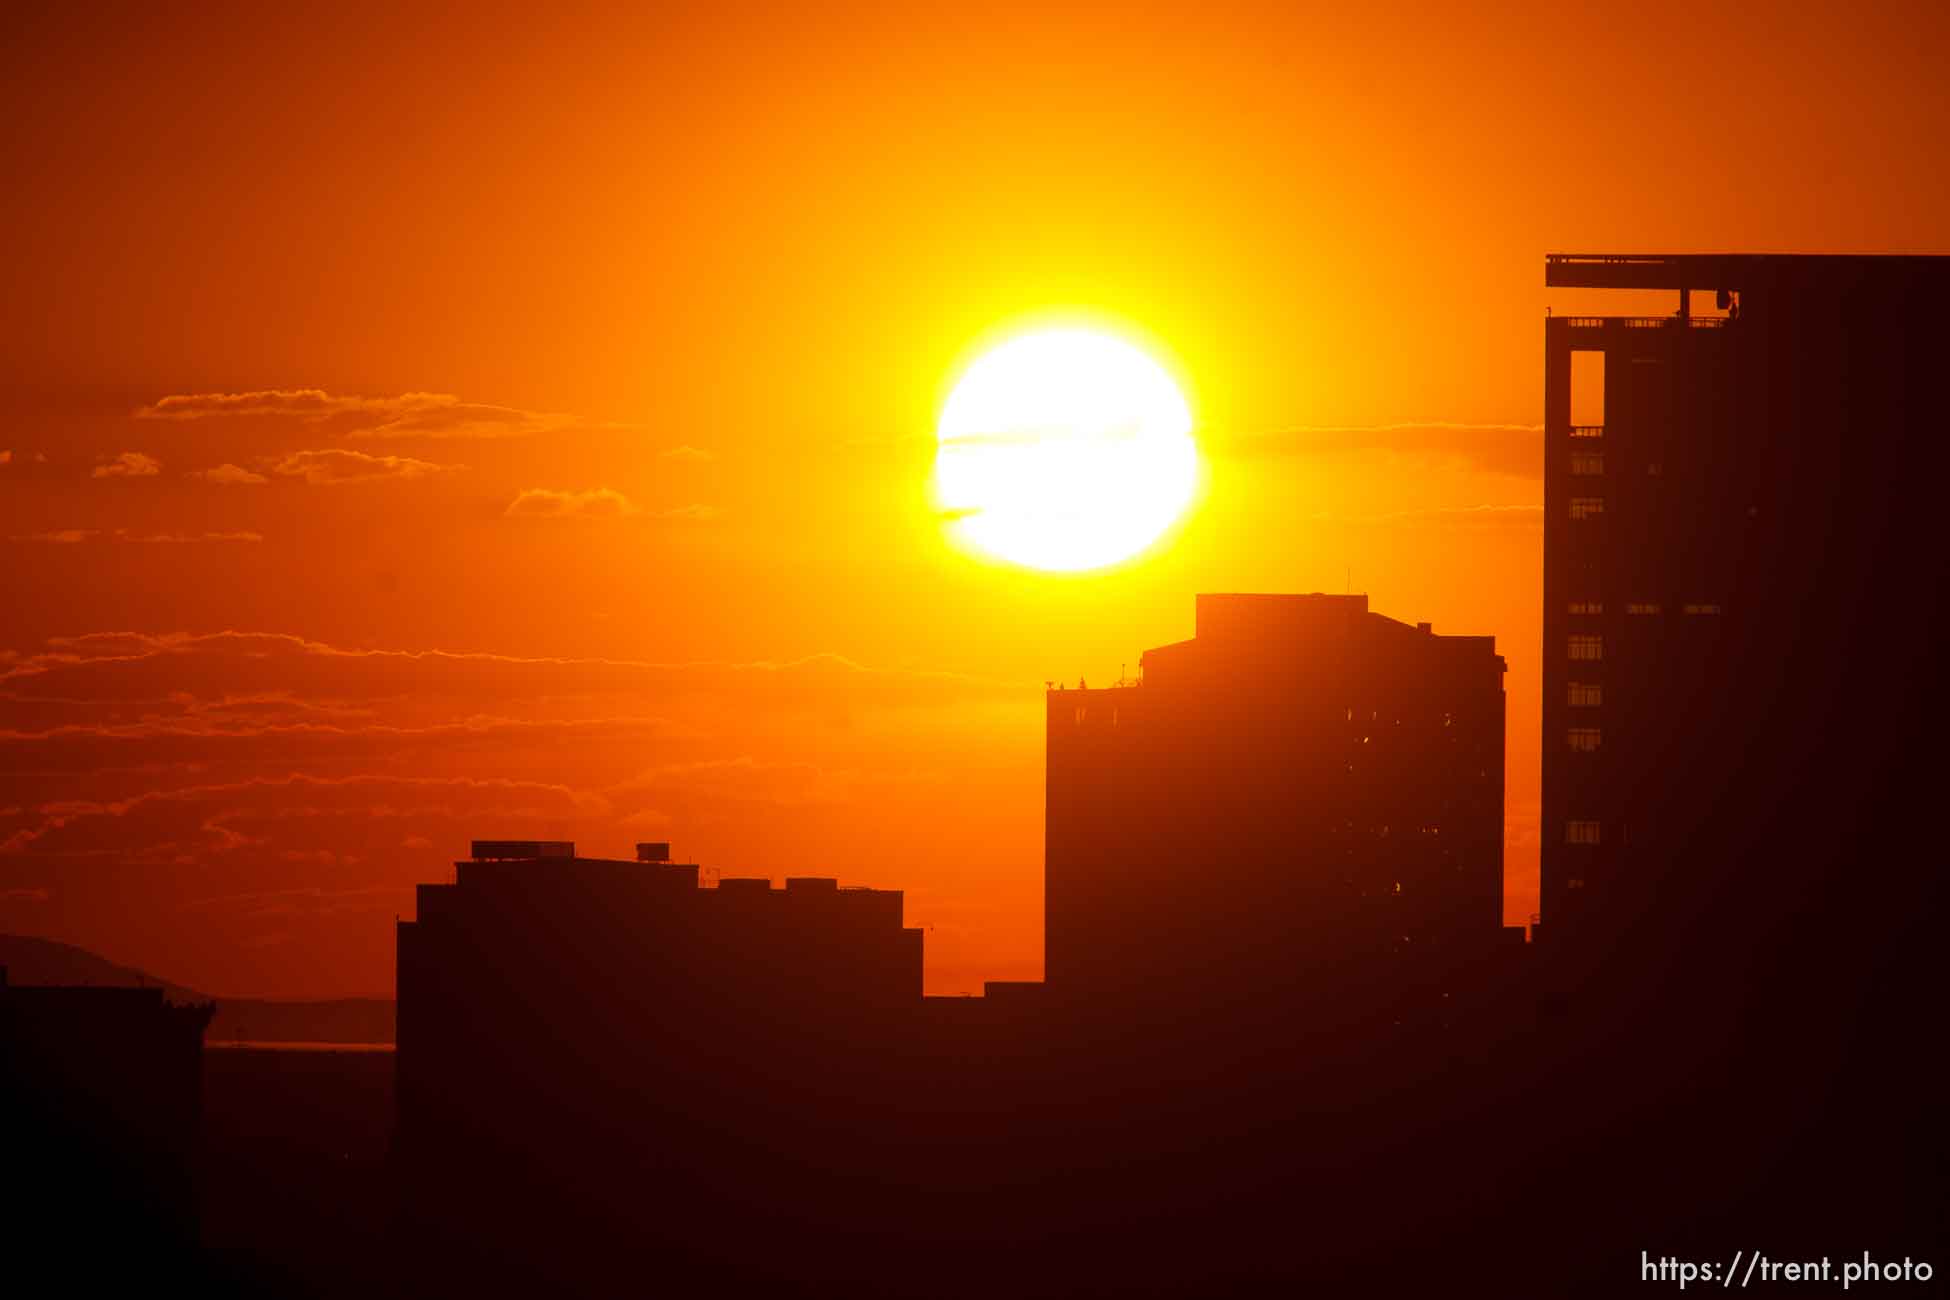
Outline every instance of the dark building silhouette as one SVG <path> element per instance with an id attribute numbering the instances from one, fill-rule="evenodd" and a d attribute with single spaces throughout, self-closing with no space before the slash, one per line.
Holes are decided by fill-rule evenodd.
<path id="1" fill-rule="evenodd" d="M 449 884 L 421 885 L 417 919 L 398 925 L 398 1138 L 404 1232 L 429 1284 L 461 1266 L 598 1291 L 635 1250 L 653 1253 L 665 1280 L 828 1294 L 1060 1294 L 1237 1284 L 1274 1266 L 1267 1249 L 1294 1232 L 1264 1212 L 1324 1178 L 1343 1181 L 1337 1206 L 1311 1214 L 1314 1264 L 1372 1250 L 1398 1215 L 1449 1195 L 1440 1179 L 1414 1189 L 1346 1171 L 1438 1124 L 1468 1095 L 1448 1070 L 1478 1071 L 1506 1039 L 1513 957 L 1501 920 L 1504 666 L 1490 638 L 1448 637 L 1368 613 L 1364 597 L 1203 595 L 1195 639 L 1146 653 L 1144 685 L 1049 693 L 1049 980 L 991 983 L 982 999 L 922 996 L 922 932 L 904 926 L 899 892 L 841 889 L 833 879 L 725 880 L 709 890 L 660 843 L 626 861 L 580 858 L 570 843 L 478 841 Z M 1459 1129 L 1446 1158 L 1481 1165 L 1475 1130 Z"/>
<path id="2" fill-rule="evenodd" d="M 1932 1116 L 1945 1081 L 1922 1026 L 1936 1019 L 1944 854 L 1931 821 L 1943 767 L 1946 556 L 1939 498 L 1946 463 L 1943 408 L 1950 258 L 1734 255 L 1550 257 L 1547 286 L 1671 291 L 1675 314 L 1650 317 L 1551 316 L 1544 329 L 1545 504 L 1541 959 L 1553 1103 L 1539 1118 L 1562 1134 L 1563 1178 L 1602 1164 L 1628 1176 L 1579 1182 L 1595 1222 L 1623 1213 L 1700 1235 L 1714 1205 L 1743 1207 L 1771 1232 L 1916 1241 L 1940 1195 L 1941 1126 Z M 1560 1211 L 1565 1241 L 1594 1231 Z"/>
<path id="3" fill-rule="evenodd" d="M 1144 653 L 1142 682 L 1047 694 L 1047 981 L 990 983 L 981 999 L 922 995 L 923 932 L 905 924 L 903 895 L 816 876 L 702 882 L 660 842 L 625 860 L 580 857 L 567 841 L 481 841 L 398 927 L 398 1055 L 364 1059 L 358 1086 L 397 1113 L 392 1150 L 355 1159 L 344 1067 L 232 1059 L 223 1074 L 255 1107 L 305 1110 L 299 1154 L 270 1152 L 246 1118 L 214 1157 L 228 1245 L 196 1258 L 193 1189 L 205 1008 L 169 1007 L 155 988 L 0 989 L 0 1114 L 8 1125 L 9 1282 L 189 1279 L 208 1293 L 985 1295 L 1640 1294 L 1646 1255 L 1723 1262 L 1734 1248 L 1891 1259 L 1927 1251 L 1941 1230 L 1940 854 L 1929 818 L 1942 774 L 1945 561 L 1934 499 L 1945 466 L 1936 374 L 1950 339 L 1942 258 L 1552 258 L 1549 284 L 1680 290 L 1676 316 L 1552 319 L 1546 329 L 1544 900 L 1533 944 L 1501 925 L 1504 666 L 1490 637 L 1452 637 L 1371 614 L 1364 596 L 1200 595 L 1194 638 Z M 1604 418 L 1572 424 L 1577 352 L 1603 358 Z M 1689 290 L 1712 291 L 1726 314 L 1695 318 Z"/>
<path id="4" fill-rule="evenodd" d="M 6 1271 L 7 1282 L 33 1289 L 55 1285 L 86 1290 L 191 1265 L 198 1239 L 193 1169 L 200 1121 L 203 1036 L 213 1005 L 168 1005 L 160 988 L 10 985 L 0 967 L 0 1123 L 5 1129 L 5 1154 L 0 1166 L 8 1201 Z"/>
<path id="5" fill-rule="evenodd" d="M 1942 643 L 1944 546 L 1935 518 L 1935 469 L 1942 467 L 1942 321 L 1950 258 L 1698 256 L 1555 256 L 1546 263 L 1548 286 L 1676 290 L 1678 313 L 1654 318 L 1552 316 L 1545 325 L 1545 672 L 1541 935 L 1580 929 L 1587 952 L 1670 944 L 1718 950 L 1769 929 L 1785 903 L 1822 906 L 1862 899 L 1870 860 L 1883 898 L 1929 845 L 1914 837 L 1916 763 L 1939 763 L 1916 708 L 1886 694 L 1924 690 Z M 1602 384 L 1602 423 L 1573 425 L 1573 358 L 1582 353 L 1578 381 Z M 1692 315 L 1692 290 L 1712 294 L 1725 315 Z"/>
<path id="6" fill-rule="evenodd" d="M 1892 1258 L 1927 1250 L 1941 1228 L 1940 855 L 1928 819 L 1941 775 L 1944 548 L 1935 532 L 1944 422 L 1930 411 L 1947 335 L 1940 259 L 1552 258 L 1549 284 L 1680 289 L 1676 317 L 1552 319 L 1546 331 L 1544 904 L 1533 944 L 1502 924 L 1503 664 L 1490 637 L 1445 637 L 1368 612 L 1365 597 L 1200 595 L 1195 638 L 1145 653 L 1142 683 L 1047 694 L 1047 981 L 990 983 L 983 999 L 922 996 L 922 933 L 905 925 L 902 895 L 809 877 L 700 884 L 698 868 L 646 843 L 633 861 L 583 858 L 565 841 L 482 841 L 398 928 L 397 1135 L 381 1247 L 324 1271 L 355 1291 L 863 1295 L 1642 1294 L 1641 1255 L 1724 1262 L 1736 1248 Z M 1571 424 L 1575 353 L 1603 355 L 1605 416 Z M 1727 314 L 1695 319 L 1687 289 L 1712 291 Z"/>
<path id="7" fill-rule="evenodd" d="M 416 919 L 398 923 L 397 1151 L 409 1230 L 464 1256 L 476 1251 L 567 1285 L 581 1257 L 613 1261 L 620 1242 L 639 1241 L 661 1253 L 663 1276 L 707 1280 L 707 1261 L 739 1261 L 750 1222 L 763 1221 L 777 1256 L 734 1263 L 746 1282 L 830 1273 L 848 1221 L 867 1222 L 904 1151 L 887 1143 L 901 1060 L 922 1005 L 922 931 L 904 926 L 900 891 L 840 887 L 835 878 L 729 879 L 701 889 L 697 865 L 670 862 L 667 844 L 642 844 L 634 861 L 580 857 L 568 842 L 478 841 L 449 884 L 421 884 Z"/>
<path id="8" fill-rule="evenodd" d="M 649 1097 L 693 1083 L 683 1072 L 701 1054 L 721 1068 L 742 1051 L 783 1055 L 792 1047 L 823 1046 L 881 1028 L 884 1014 L 920 1005 L 923 932 L 904 927 L 900 891 L 840 887 L 832 878 L 795 877 L 778 890 L 766 879 L 725 878 L 714 888 L 700 888 L 698 865 L 671 863 L 666 845 L 642 845 L 634 861 L 577 857 L 570 843 L 475 841 L 472 859 L 456 863 L 454 883 L 419 885 L 417 919 L 398 923 L 398 1091 L 401 1133 L 418 1142 L 495 1116 L 473 1114 L 483 1078 L 496 1079 L 494 1090 L 585 1088 L 623 1079 Z M 739 1067 L 764 1073 L 773 1064 L 754 1058 Z"/>
<path id="9" fill-rule="evenodd" d="M 1340 1294 L 1638 1294 L 1641 1253 L 1721 1260 L 1762 1240 L 1813 1253 L 1916 1253 L 1939 1225 L 1944 1075 L 1934 1049 L 1943 871 L 1927 819 L 1940 779 L 1945 563 L 1933 499 L 1944 463 L 1934 377 L 1949 337 L 1939 259 L 1552 258 L 1549 284 L 1679 289 L 1671 318 L 1553 318 L 1547 327 L 1543 904 L 1534 944 L 1501 925 L 1505 667 L 1490 637 L 1448 637 L 1371 613 L 1363 596 L 1200 595 L 1194 638 L 1145 653 L 1142 683 L 1047 694 L 1046 982 L 990 984 L 984 999 L 922 996 L 922 934 L 904 924 L 901 895 L 814 878 L 701 882 L 657 843 L 627 861 L 581 858 L 567 842 L 482 842 L 398 929 L 397 1237 L 384 1274 L 399 1288 L 611 1293 L 639 1277 L 669 1290 L 862 1295 L 1259 1294 L 1304 1283 Z M 1571 424 L 1575 353 L 1603 355 L 1604 418 Z M 1694 318 L 1688 289 L 1712 291 L 1726 315 Z"/>
<path id="10" fill-rule="evenodd" d="M 1307 995 L 1332 986 L 1334 969 L 1353 956 L 1476 958 L 1501 937 L 1504 773 L 1504 663 L 1489 637 L 1443 636 L 1369 612 L 1366 596 L 1205 594 L 1197 597 L 1195 638 L 1144 652 L 1142 682 L 1099 689 L 1055 689 L 1047 694 L 1046 970 L 1053 995 L 1139 1002 L 1165 993 L 1223 1002 L 1253 995 Z"/>

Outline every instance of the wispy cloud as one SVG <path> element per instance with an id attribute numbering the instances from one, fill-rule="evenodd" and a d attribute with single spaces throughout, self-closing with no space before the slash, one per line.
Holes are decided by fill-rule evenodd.
<path id="1" fill-rule="evenodd" d="M 462 402 L 458 398 L 444 397 L 438 402 L 403 410 L 375 424 L 354 430 L 349 437 L 378 439 L 419 437 L 442 439 L 487 439 L 529 436 L 583 426 L 587 423 L 575 415 L 525 410 L 494 405 Z"/>
<path id="2" fill-rule="evenodd" d="M 163 765 L 184 768 L 216 763 L 271 764 L 299 762 L 315 765 L 350 759 L 396 760 L 407 754 L 439 755 L 460 744 L 473 749 L 563 746 L 635 746 L 669 743 L 688 734 L 683 727 L 655 714 L 555 719 L 534 719 L 476 716 L 428 724 L 234 720 L 194 712 L 166 717 L 152 714 L 143 721 L 67 723 L 35 730 L 0 727 L 0 773 L 79 773 L 89 775 Z"/>
<path id="3" fill-rule="evenodd" d="M 1536 525 L 1541 522 L 1543 508 L 1540 504 L 1515 503 L 1425 508 L 1360 515 L 1323 512 L 1309 516 L 1312 520 L 1327 522 L 1380 523 L 1401 522 L 1439 522 Z"/>
<path id="4" fill-rule="evenodd" d="M 686 444 L 665 450 L 659 454 L 661 459 L 688 462 L 704 462 L 714 459 L 711 452 Z"/>
<path id="5" fill-rule="evenodd" d="M 639 515 L 642 511 L 623 494 L 611 488 L 604 487 L 580 491 L 571 491 L 534 488 L 523 490 L 513 499 L 504 511 L 504 518 L 618 518 Z"/>
<path id="6" fill-rule="evenodd" d="M 0 684 L 35 682 L 34 695 L 87 700 L 158 699 L 186 689 L 184 676 L 196 662 L 206 666 L 196 677 L 221 684 L 220 698 L 288 691 L 300 698 L 358 699 L 450 693 L 457 681 L 496 700 L 563 695 L 565 675 L 580 693 L 659 694 L 674 687 L 686 694 L 719 690 L 746 695 L 783 689 L 790 694 L 855 694 L 880 701 L 1031 692 L 1035 684 L 936 671 L 872 669 L 833 653 L 784 660 L 673 662 L 572 657 L 522 657 L 474 651 L 373 649 L 336 646 L 285 633 L 232 631 L 206 634 L 107 632 L 48 638 L 46 650 L 0 664 Z"/>
<path id="7" fill-rule="evenodd" d="M 488 807 L 519 796 L 568 812 L 607 814 L 612 806 L 603 795 L 562 784 L 510 779 L 361 773 L 333 776 L 293 773 L 156 789 L 112 798 L 55 800 L 38 807 L 39 825 L 21 829 L 0 843 L 0 855 L 116 856 L 130 862 L 158 856 L 166 862 L 176 850 L 222 853 L 266 844 L 261 823 L 293 810 L 289 795 L 299 794 L 296 810 L 306 814 L 370 819 L 431 797 L 482 796 Z M 184 815 L 169 816 L 170 809 L 180 809 Z M 382 805 L 373 800 L 391 795 Z"/>
<path id="8" fill-rule="evenodd" d="M 260 542 L 264 539 L 260 533 L 245 531 L 187 533 L 173 532 L 140 533 L 125 529 L 106 531 L 99 529 L 65 529 L 53 531 L 11 536 L 8 540 L 15 542 L 35 542 L 69 545 L 82 543 L 98 538 L 107 541 L 138 543 L 176 543 Z"/>
<path id="9" fill-rule="evenodd" d="M 462 466 L 437 464 L 412 458 L 388 455 L 376 456 L 349 449 L 322 449 L 295 452 L 272 466 L 272 472 L 282 476 L 301 478 L 309 484 L 326 486 L 385 479 L 418 479 L 460 470 Z"/>
<path id="10" fill-rule="evenodd" d="M 1216 440 L 1221 450 L 1245 457 L 1382 454 L 1422 460 L 1457 461 L 1483 472 L 1541 479 L 1543 458 L 1542 425 L 1439 421 L 1407 421 L 1368 425 L 1300 425 L 1221 436 Z"/>
<path id="11" fill-rule="evenodd" d="M 67 529 L 11 536 L 8 540 L 16 542 L 40 542 L 54 544 L 77 544 L 97 535 L 100 530 L 90 529 Z"/>
<path id="12" fill-rule="evenodd" d="M 409 394 L 395 398 L 368 399 L 352 396 L 331 394 L 319 389 L 295 389 L 168 395 L 134 412 L 138 419 L 191 420 L 218 417 L 284 416 L 320 420 L 352 412 L 362 412 L 425 399 L 438 400 L 437 395 Z"/>
<path id="13" fill-rule="evenodd" d="M 591 423 L 576 415 L 465 401 L 453 394 L 415 392 L 382 398 L 330 393 L 320 389 L 275 389 L 244 392 L 168 395 L 133 412 L 137 419 L 184 421 L 229 417 L 284 418 L 307 422 L 342 421 L 356 424 L 345 435 L 354 438 L 494 438 L 519 437 L 580 427 L 614 428 L 623 426 Z"/>
<path id="14" fill-rule="evenodd" d="M 1284 432 L 1303 434 L 1329 434 L 1336 433 L 1381 434 L 1425 430 L 1442 430 L 1458 432 L 1501 432 L 1542 434 L 1542 424 L 1461 422 L 1455 421 L 1401 421 L 1388 423 L 1367 425 L 1307 425 L 1293 426 Z"/>
<path id="15" fill-rule="evenodd" d="M 719 508 L 703 503 L 694 503 L 654 513 L 657 518 L 680 520 L 707 521 L 719 518 L 723 513 Z"/>
<path id="16" fill-rule="evenodd" d="M 189 472 L 187 477 L 198 478 L 220 485 L 251 485 L 268 483 L 269 479 L 264 475 L 231 463 L 225 463 L 212 468 Z"/>
<path id="17" fill-rule="evenodd" d="M 122 453 L 113 460 L 95 467 L 92 472 L 93 478 L 128 477 L 146 477 L 159 475 L 161 471 L 161 461 L 142 452 L 127 451 Z"/>
<path id="18" fill-rule="evenodd" d="M 117 540 L 140 543 L 184 544 L 195 543 L 222 543 L 227 542 L 256 543 L 263 542 L 262 534 L 250 531 L 183 533 L 164 532 L 145 534 L 139 534 L 119 529 L 116 534 Z"/>

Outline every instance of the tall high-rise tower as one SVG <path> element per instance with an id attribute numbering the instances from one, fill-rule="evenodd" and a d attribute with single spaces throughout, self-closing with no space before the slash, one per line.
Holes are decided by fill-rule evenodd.
<path id="1" fill-rule="evenodd" d="M 1207 1002 L 1285 989 L 1306 993 L 1341 987 L 1361 958 L 1467 953 L 1491 947 L 1501 936 L 1504 761 L 1504 663 L 1489 637 L 1444 636 L 1368 612 L 1366 596 L 1208 594 L 1197 597 L 1196 638 L 1145 652 L 1142 684 L 1051 691 L 1047 696 L 1046 969 L 1051 994 L 1106 1005 L 1168 997 Z"/>
<path id="2" fill-rule="evenodd" d="M 1946 544 L 1941 523 L 1946 427 L 1943 413 L 1950 258 L 1693 256 L 1551 256 L 1548 286 L 1674 291 L 1670 316 L 1551 316 L 1545 326 L 1545 506 L 1542 895 L 1540 940 L 1579 963 L 1624 971 L 1619 987 L 1678 974 L 1688 993 L 1760 985 L 1862 950 L 1844 980 L 1873 967 L 1874 937 L 1930 889 L 1942 848 L 1923 828 L 1942 764 L 1933 681 L 1941 672 Z"/>

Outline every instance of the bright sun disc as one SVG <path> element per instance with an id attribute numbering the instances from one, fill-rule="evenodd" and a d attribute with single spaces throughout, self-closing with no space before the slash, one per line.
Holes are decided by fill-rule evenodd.
<path id="1" fill-rule="evenodd" d="M 1190 411 L 1176 384 L 1162 366 L 1131 343 L 1088 329 L 1060 328 L 1022 334 L 981 355 L 961 376 L 940 415 L 935 480 L 936 498 L 957 541 L 1002 560 L 1043 570 L 1074 571 L 1102 568 L 1149 547 L 1183 512 L 1196 491 L 1198 472 Z"/>

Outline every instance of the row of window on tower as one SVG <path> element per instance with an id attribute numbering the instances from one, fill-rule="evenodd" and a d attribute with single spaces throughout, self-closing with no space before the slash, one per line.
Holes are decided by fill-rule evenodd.
<path id="1" fill-rule="evenodd" d="M 1574 600 L 1567 603 L 1567 613 L 1573 616 L 1595 616 L 1604 614 L 1604 605 L 1602 601 Z M 1722 606 L 1715 602 L 1688 602 L 1679 606 L 1680 612 L 1688 616 L 1717 615 L 1722 612 Z M 1625 611 L 1628 615 L 1641 616 L 1662 614 L 1666 608 L 1659 602 L 1636 601 L 1627 603 Z"/>
<path id="2" fill-rule="evenodd" d="M 1569 473 L 1576 477 L 1602 477 L 1605 473 L 1605 458 L 1602 450 L 1581 450 L 1572 452 L 1569 457 Z M 1664 477 L 1662 462 L 1649 461 L 1643 465 L 1646 477 Z M 1580 498 L 1588 503 L 1597 502 L 1597 508 L 1589 510 L 1586 514 L 1573 514 L 1572 518 L 1582 518 L 1602 512 L 1602 498 Z"/>

